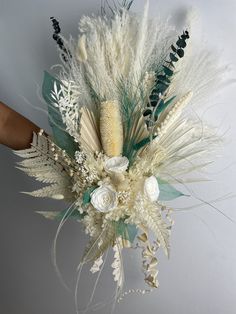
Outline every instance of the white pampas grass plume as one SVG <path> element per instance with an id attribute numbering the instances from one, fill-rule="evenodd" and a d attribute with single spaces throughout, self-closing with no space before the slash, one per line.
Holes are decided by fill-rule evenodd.
<path id="1" fill-rule="evenodd" d="M 100 128 L 101 138 L 103 149 L 106 155 L 110 157 L 118 156 L 122 154 L 123 146 L 123 132 L 122 119 L 118 102 L 116 101 L 106 101 L 101 103 L 100 112 Z"/>
<path id="2" fill-rule="evenodd" d="M 83 62 L 85 62 L 87 60 L 88 56 L 87 57 L 86 41 L 86 37 L 84 34 L 79 38 L 78 43 L 78 45 L 76 51 L 76 56 L 78 60 L 78 61 Z"/>

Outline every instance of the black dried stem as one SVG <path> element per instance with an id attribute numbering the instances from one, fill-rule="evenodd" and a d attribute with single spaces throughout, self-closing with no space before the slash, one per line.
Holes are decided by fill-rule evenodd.
<path id="1" fill-rule="evenodd" d="M 51 19 L 54 31 L 52 38 L 53 36 L 53 38 L 56 42 L 58 46 L 62 52 L 62 57 L 65 62 L 68 62 L 68 59 L 71 58 L 71 54 L 69 50 L 65 48 L 63 40 L 60 35 L 61 31 L 61 29 L 58 20 L 57 21 L 54 17 L 50 17 L 50 19 Z"/>
<path id="2" fill-rule="evenodd" d="M 151 94 L 149 98 L 149 102 L 144 112 L 144 116 L 147 121 L 147 124 L 150 125 L 148 121 L 153 116 L 153 112 L 155 112 L 154 118 L 154 122 L 157 121 L 159 114 L 167 107 L 163 99 L 165 97 L 167 89 L 168 89 L 171 83 L 171 79 L 174 74 L 175 67 L 175 63 L 179 61 L 179 59 L 183 58 L 185 53 L 183 52 L 187 45 L 186 41 L 189 37 L 189 33 L 186 29 L 181 36 L 180 35 L 175 45 L 171 45 L 171 51 L 169 55 L 169 59 L 165 61 L 165 63 L 162 67 L 161 71 L 156 73 L 156 81 L 153 89 Z M 168 106 L 170 103 L 168 101 Z"/>

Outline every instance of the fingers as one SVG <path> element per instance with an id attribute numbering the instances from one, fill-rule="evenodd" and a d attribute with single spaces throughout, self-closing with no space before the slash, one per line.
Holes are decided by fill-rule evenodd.
<path id="1" fill-rule="evenodd" d="M 25 149 L 29 147 L 32 139 L 33 132 L 39 132 L 39 128 L 33 123 L 21 115 L 4 104 L 0 102 L 0 144 L 7 146 L 12 149 L 16 150 Z"/>

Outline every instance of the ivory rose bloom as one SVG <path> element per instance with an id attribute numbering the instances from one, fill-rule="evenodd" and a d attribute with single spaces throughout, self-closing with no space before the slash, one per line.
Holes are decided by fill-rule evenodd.
<path id="1" fill-rule="evenodd" d="M 144 193 L 148 198 L 151 202 L 153 202 L 157 201 L 160 193 L 158 182 L 155 176 L 151 176 L 147 178 L 146 178 L 144 182 Z"/>
<path id="2" fill-rule="evenodd" d="M 107 185 L 103 185 L 98 188 L 94 190 L 91 194 L 91 203 L 94 207 L 96 209 L 101 212 L 105 212 L 103 213 L 113 210 L 118 205 L 118 201 L 117 194 L 111 186 Z"/>
<path id="3" fill-rule="evenodd" d="M 109 173 L 122 173 L 126 171 L 128 167 L 129 163 L 129 161 L 127 157 L 124 157 L 120 156 L 118 157 L 114 157 L 110 158 L 105 162 L 105 166 L 104 167 L 105 171 Z"/>

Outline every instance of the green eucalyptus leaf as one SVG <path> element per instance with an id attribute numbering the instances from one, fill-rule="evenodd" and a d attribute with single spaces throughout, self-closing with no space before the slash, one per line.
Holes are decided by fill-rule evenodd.
<path id="1" fill-rule="evenodd" d="M 172 53 L 170 53 L 170 60 L 173 62 L 177 62 L 178 60 L 178 58 Z"/>
<path id="2" fill-rule="evenodd" d="M 181 48 L 185 48 L 187 44 L 186 43 L 185 39 L 183 38 L 179 38 L 176 43 L 177 46 Z"/>
<path id="3" fill-rule="evenodd" d="M 171 45 L 171 48 L 173 52 L 177 52 L 175 51 L 177 50 L 174 45 Z"/>
<path id="4" fill-rule="evenodd" d="M 66 214 L 66 212 L 69 210 L 67 209 L 59 212 L 56 218 L 58 220 L 59 220 L 63 219 L 63 216 L 65 220 L 67 218 L 71 218 L 79 220 L 83 219 L 85 215 L 84 213 L 82 214 L 76 209 L 73 208 Z M 66 215 L 65 217 L 65 213 Z"/>
<path id="5" fill-rule="evenodd" d="M 165 75 L 157 75 L 157 79 L 161 81 L 165 82 L 167 78 Z"/>
<path id="6" fill-rule="evenodd" d="M 182 196 L 186 196 L 186 195 L 176 189 L 171 185 L 167 182 L 159 178 L 157 178 L 157 179 L 159 186 L 160 193 L 159 196 L 159 200 L 162 201 L 168 201 L 173 200 L 177 198 Z"/>
<path id="7" fill-rule="evenodd" d="M 179 49 L 178 48 L 177 53 L 180 58 L 184 57 L 184 50 L 183 49 Z"/>
<path id="8" fill-rule="evenodd" d="M 165 103 L 164 100 L 161 100 L 155 112 L 155 116 L 156 118 L 170 105 L 175 98 L 177 96 L 175 96 L 171 97 L 169 100 L 168 99 Z"/>
<path id="9" fill-rule="evenodd" d="M 163 83 L 165 82 L 158 81 L 156 87 L 156 93 L 159 94 L 159 93 L 164 94 L 164 93 L 169 86 L 168 85 L 168 84 Z"/>
<path id="10" fill-rule="evenodd" d="M 163 66 L 164 73 L 168 76 L 171 77 L 172 76 L 174 72 L 169 68 L 165 66 Z"/>
<path id="11" fill-rule="evenodd" d="M 146 138 L 145 138 L 139 142 L 134 145 L 134 149 L 137 151 L 150 142 L 150 138 L 148 137 Z"/>
<path id="12" fill-rule="evenodd" d="M 71 136 L 67 133 L 65 124 L 63 123 L 60 111 L 54 105 L 55 100 L 52 98 L 51 94 L 54 88 L 54 84 L 58 85 L 57 86 L 58 90 L 60 90 L 61 82 L 46 71 L 44 71 L 44 77 L 42 89 L 42 95 L 44 99 L 48 105 L 49 123 L 52 129 L 53 135 L 54 140 L 57 145 L 68 153 L 72 157 L 74 157 L 74 152 L 78 149 L 76 144 Z"/>

